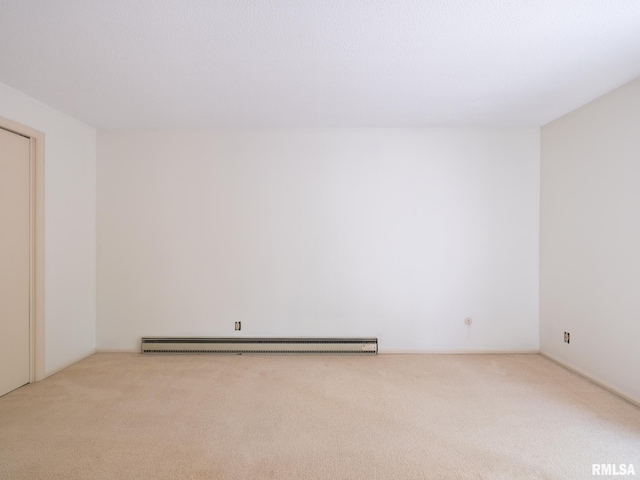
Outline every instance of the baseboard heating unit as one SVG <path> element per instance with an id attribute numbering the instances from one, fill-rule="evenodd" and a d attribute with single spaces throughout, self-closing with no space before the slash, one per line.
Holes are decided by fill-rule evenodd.
<path id="1" fill-rule="evenodd" d="M 378 350 L 377 338 L 245 338 L 233 337 L 229 338 L 217 337 L 143 337 L 141 344 L 142 353 L 158 354 L 163 353 L 196 354 L 350 354 L 367 355 L 376 354 Z"/>

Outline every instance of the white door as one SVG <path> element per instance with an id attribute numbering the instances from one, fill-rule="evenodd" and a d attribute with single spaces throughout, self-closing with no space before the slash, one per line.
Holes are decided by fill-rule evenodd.
<path id="1" fill-rule="evenodd" d="M 30 324 L 29 320 L 30 306 L 30 139 L 0 128 L 0 396 L 30 382 Z"/>

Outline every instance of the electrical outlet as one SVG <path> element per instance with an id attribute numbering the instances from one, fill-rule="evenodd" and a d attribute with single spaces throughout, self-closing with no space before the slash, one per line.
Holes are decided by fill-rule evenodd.
<path id="1" fill-rule="evenodd" d="M 240 331 L 241 329 L 241 323 L 242 322 L 239 321 L 235 322 L 235 329 L 236 331 Z"/>
<path id="2" fill-rule="evenodd" d="M 564 342 L 568 344 L 570 343 L 570 333 L 568 332 L 564 332 Z"/>

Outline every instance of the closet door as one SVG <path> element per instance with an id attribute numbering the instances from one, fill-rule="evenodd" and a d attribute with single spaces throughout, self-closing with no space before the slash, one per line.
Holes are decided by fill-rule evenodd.
<path id="1" fill-rule="evenodd" d="M 30 140 L 24 137 L 0 128 L 0 396 L 30 382 L 30 374 L 30 200 Z"/>

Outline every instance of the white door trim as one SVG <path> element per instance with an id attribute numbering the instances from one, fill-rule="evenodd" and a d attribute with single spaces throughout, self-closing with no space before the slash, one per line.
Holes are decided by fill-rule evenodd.
<path id="1" fill-rule="evenodd" d="M 30 139 L 30 310 L 30 383 L 41 380 L 45 377 L 44 366 L 44 224 L 44 147 L 45 137 L 44 133 L 0 116 L 0 128 L 22 135 Z"/>

